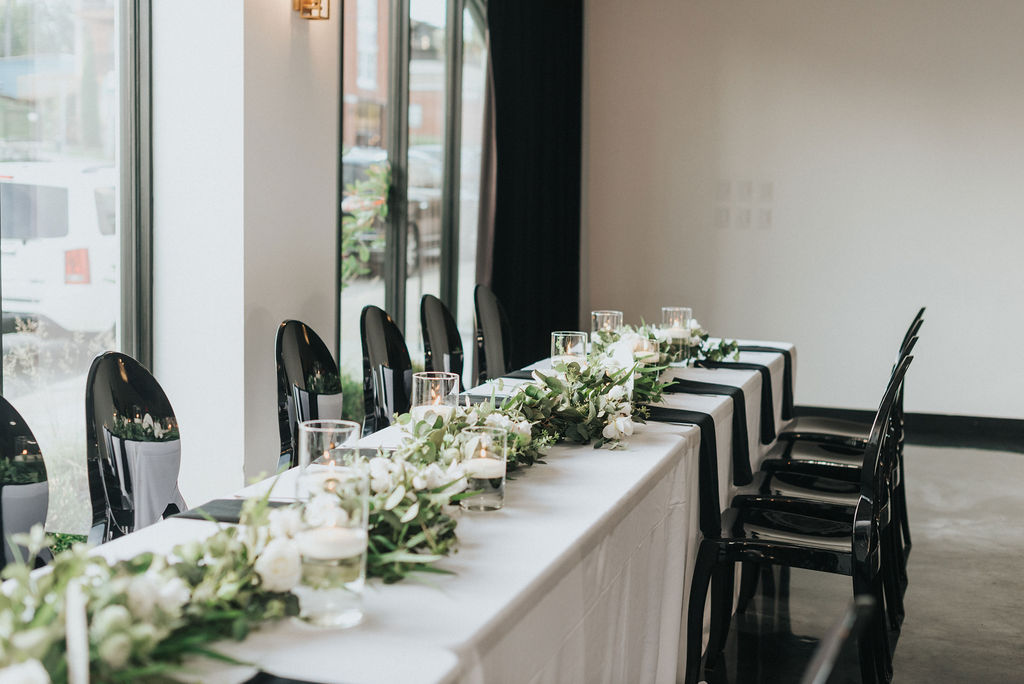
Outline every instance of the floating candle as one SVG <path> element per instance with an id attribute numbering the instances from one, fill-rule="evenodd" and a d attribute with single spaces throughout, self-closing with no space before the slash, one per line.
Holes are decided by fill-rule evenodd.
<path id="1" fill-rule="evenodd" d="M 357 556 L 365 552 L 367 548 L 367 534 L 365 529 L 329 526 L 310 529 L 298 534 L 296 539 L 301 555 L 305 558 L 313 560 L 339 560 Z"/>
<path id="2" fill-rule="evenodd" d="M 506 470 L 505 463 L 500 460 L 492 458 L 473 458 L 463 462 L 463 466 L 468 478 L 485 479 L 494 479 L 504 477 Z"/>

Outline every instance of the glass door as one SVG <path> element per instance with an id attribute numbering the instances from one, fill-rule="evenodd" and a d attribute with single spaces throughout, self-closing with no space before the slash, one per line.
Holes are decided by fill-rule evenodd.
<path id="1" fill-rule="evenodd" d="M 345 392 L 361 397 L 361 354 L 358 316 L 365 305 L 374 304 L 387 310 L 403 330 L 415 368 L 424 364 L 419 302 L 424 294 L 439 295 L 457 316 L 470 371 L 472 347 L 472 292 L 475 281 L 476 228 L 486 60 L 482 7 L 475 2 L 471 13 L 463 0 L 348 0 L 345 5 L 342 123 L 342 196 L 340 357 Z M 355 399 L 346 400 L 346 417 L 362 418 Z"/>
<path id="2" fill-rule="evenodd" d="M 121 304 L 121 242 L 119 136 L 121 60 L 118 51 L 121 16 L 117 0 L 4 0 L 0 20 L 0 292 L 2 296 L 2 391 L 32 428 L 46 461 L 50 483 L 48 529 L 59 532 L 83 533 L 91 520 L 85 462 L 84 388 L 87 371 L 95 354 L 118 347 Z"/>
<path id="3" fill-rule="evenodd" d="M 346 0 L 344 7 L 342 130 L 342 221 L 340 255 L 340 305 L 341 325 L 339 366 L 342 376 L 346 416 L 361 419 L 361 382 L 362 374 L 359 318 L 362 307 L 372 304 L 386 309 L 387 263 L 390 219 L 388 213 L 393 163 L 389 156 L 390 105 L 392 57 L 390 47 L 391 5 L 388 0 Z"/>

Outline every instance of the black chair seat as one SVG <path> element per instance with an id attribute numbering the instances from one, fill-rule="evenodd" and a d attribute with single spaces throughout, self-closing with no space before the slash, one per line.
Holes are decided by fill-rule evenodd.
<path id="1" fill-rule="evenodd" d="M 856 478 L 863 461 L 863 450 L 811 442 L 794 441 L 778 443 L 765 457 L 760 466 L 762 470 L 774 471 L 787 469 L 822 474 L 831 477 L 843 478 L 842 470 L 847 471 L 846 476 Z"/>
<path id="2" fill-rule="evenodd" d="M 863 449 L 866 445 L 871 424 L 848 420 L 813 416 L 801 416 L 796 418 L 783 430 L 778 433 L 779 440 L 802 440 L 836 444 Z"/>
<path id="3" fill-rule="evenodd" d="M 762 486 L 762 493 L 796 499 L 807 499 L 812 501 L 829 503 L 854 508 L 857 503 L 860 491 L 859 482 L 818 476 L 793 472 L 780 471 L 767 476 Z"/>
<path id="4" fill-rule="evenodd" d="M 737 517 L 737 522 L 733 529 L 734 536 L 753 541 L 767 541 L 777 544 L 784 544 L 810 549 L 818 549 L 841 553 L 851 553 L 852 545 L 852 518 L 847 520 L 832 520 L 779 510 L 752 508 L 746 508 Z"/>

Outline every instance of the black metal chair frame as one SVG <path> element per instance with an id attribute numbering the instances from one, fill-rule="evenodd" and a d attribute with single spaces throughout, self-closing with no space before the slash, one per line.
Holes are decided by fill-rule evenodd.
<path id="1" fill-rule="evenodd" d="M 173 409 L 168 398 L 153 375 L 141 364 L 130 356 L 117 352 L 106 352 L 93 359 L 87 378 L 85 398 L 88 476 L 93 513 L 91 541 L 108 541 L 135 530 L 135 512 L 132 501 L 133 485 L 123 449 L 115 449 L 111 437 L 117 429 L 112 424 L 115 414 L 128 418 L 149 413 L 156 421 L 177 424 Z M 116 397 L 112 391 L 115 386 L 122 390 Z M 101 392 L 105 381 L 108 392 Z"/>
<path id="2" fill-rule="evenodd" d="M 421 298 L 420 314 L 424 348 L 424 368 L 429 371 L 450 372 L 459 375 L 459 392 L 464 390 L 462 379 L 464 364 L 464 355 L 462 343 L 455 319 L 446 305 L 434 295 L 426 294 Z"/>
<path id="3" fill-rule="evenodd" d="M 362 435 L 368 435 L 390 425 L 393 415 L 407 412 L 410 406 L 411 382 L 412 369 L 410 356 L 402 332 L 392 318 L 379 307 L 370 305 L 363 308 L 360 318 L 360 328 L 363 359 L 363 389 L 365 414 Z"/>
<path id="4" fill-rule="evenodd" d="M 288 319 L 282 322 L 277 331 L 275 347 L 277 378 L 278 417 L 281 446 L 279 465 L 287 464 L 291 467 L 297 466 L 297 427 L 299 422 L 320 418 L 317 410 L 319 393 L 308 388 L 308 379 L 317 374 L 327 375 L 332 374 L 340 380 L 339 368 L 327 346 L 312 328 L 301 321 Z"/>
<path id="5" fill-rule="evenodd" d="M 0 499 L 5 486 L 15 486 L 44 484 L 47 489 L 47 509 L 49 494 L 48 475 L 45 460 L 33 433 L 25 420 L 13 405 L 5 398 L 0 395 L 0 460 L 3 466 L 0 472 Z M 2 543 L 4 548 L 0 553 L 0 570 L 6 565 L 7 547 L 11 547 L 12 555 L 23 554 L 28 550 L 13 544 L 9 536 L 15 533 L 28 532 L 30 528 L 21 526 L 17 529 L 9 529 L 3 518 L 3 508 L 0 506 L 0 531 L 3 535 Z M 52 557 L 48 549 L 44 549 L 36 560 L 36 565 L 44 563 Z M 32 524 L 45 524 L 47 511 L 44 507 L 41 517 L 34 519 Z"/>
<path id="6" fill-rule="evenodd" d="M 889 501 L 888 483 L 895 460 L 895 437 L 891 418 L 896 396 L 913 357 L 908 356 L 898 365 L 880 405 L 879 418 L 872 427 L 860 474 L 860 495 L 852 514 L 847 506 L 816 504 L 813 517 L 808 516 L 808 502 L 780 497 L 745 496 L 734 499 L 733 506 L 722 514 L 724 536 L 705 534 L 698 551 L 687 611 L 687 659 L 685 682 L 693 684 L 698 680 L 704 658 L 701 651 L 704 608 L 709 585 L 711 589 L 711 632 L 707 653 L 709 670 L 719 663 L 732 614 L 734 569 L 737 562 L 788 566 L 852 576 L 855 596 L 870 595 L 880 606 L 884 605 L 883 553 L 886 542 L 882 537 Z M 891 676 L 891 652 L 886 622 L 880 612 L 872 621 L 872 628 L 859 644 L 862 676 L 865 682 L 888 681 Z M 783 533 L 788 529 L 797 535 L 786 541 L 748 536 L 746 525 L 777 526 Z M 802 539 L 849 540 L 849 550 L 801 541 Z"/>
<path id="7" fill-rule="evenodd" d="M 511 356 L 511 326 L 508 316 L 500 302 L 491 290 L 483 284 L 477 284 L 474 291 L 476 348 L 475 363 L 477 370 L 475 374 L 477 385 L 483 384 L 486 380 L 502 377 L 509 369 Z"/>

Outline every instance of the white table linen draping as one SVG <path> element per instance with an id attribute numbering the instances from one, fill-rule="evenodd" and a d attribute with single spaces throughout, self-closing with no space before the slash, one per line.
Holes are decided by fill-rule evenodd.
<path id="1" fill-rule="evenodd" d="M 463 514 L 459 524 L 460 551 L 437 565 L 456 573 L 387 585 L 371 582 L 365 592 L 365 623 L 352 630 L 312 630 L 289 620 L 265 627 L 243 642 L 218 645 L 226 652 L 279 676 L 325 682 L 646 682 L 675 682 L 685 661 L 685 604 L 698 536 L 698 456 L 700 433 L 696 427 L 652 423 L 638 428 L 627 449 L 613 450 L 563 444 L 551 450 L 544 463 L 517 473 L 506 488 L 506 507 L 499 512 Z M 720 506 L 726 506 L 732 493 L 732 401 L 726 396 L 666 395 L 665 405 L 707 412 L 714 417 L 718 450 Z M 204 521 L 171 519 L 101 547 L 98 551 L 109 558 L 127 558 L 145 550 L 168 550 L 176 543 L 209 534 L 216 526 Z M 672 368 L 669 373 L 695 380 L 740 386 L 744 390 L 751 458 L 755 467 L 769 447 L 760 444 L 760 373 L 736 369 Z M 783 360 L 780 354 L 744 352 L 741 360 L 770 366 L 777 429 L 781 427 Z M 273 497 L 294 496 L 293 470 L 275 481 L 266 481 L 237 492 L 240 497 L 262 492 L 274 484 Z M 361 446 L 395 445 L 402 434 L 394 427 L 362 439 Z"/>
<path id="2" fill-rule="evenodd" d="M 10 543 L 10 535 L 28 533 L 33 525 L 45 523 L 48 505 L 48 481 L 23 484 L 8 484 L 0 487 L 0 515 L 2 519 L 3 549 L 6 564 L 13 562 L 16 557 Z M 18 555 L 23 555 L 25 551 L 23 547 Z"/>

